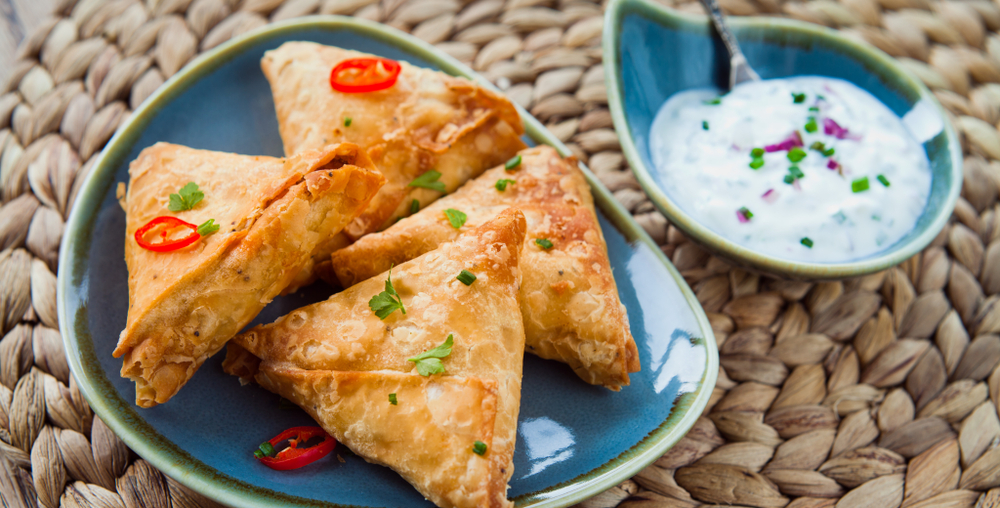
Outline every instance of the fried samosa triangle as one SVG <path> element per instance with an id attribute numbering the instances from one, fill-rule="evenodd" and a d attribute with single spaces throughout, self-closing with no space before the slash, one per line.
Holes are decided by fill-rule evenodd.
<path id="1" fill-rule="evenodd" d="M 332 253 L 332 268 L 341 285 L 348 287 L 385 270 L 389 267 L 420 255 L 495 217 L 501 210 L 513 206 L 523 211 L 527 220 L 527 237 L 521 262 L 523 276 L 521 301 L 528 353 L 569 364 L 583 380 L 617 390 L 630 383 L 628 374 L 640 370 L 639 357 L 611 270 L 605 242 L 596 214 L 589 186 L 575 162 L 563 159 L 552 147 L 540 146 L 520 152 L 520 163 L 509 170 L 503 165 L 490 170 L 461 188 L 382 232 L 366 236 L 350 246 Z M 459 229 L 446 212 L 450 209 L 467 215 L 464 224 Z"/>
<path id="2" fill-rule="evenodd" d="M 330 252 L 366 234 L 382 229 L 408 213 L 415 199 L 419 206 L 425 206 L 447 192 L 452 192 L 469 179 L 506 160 L 526 146 L 520 139 L 523 129 L 518 112 L 508 99 L 466 79 L 400 62 L 400 71 L 393 85 L 383 90 L 349 93 L 336 90 L 331 86 L 331 73 L 335 66 L 350 59 L 375 57 L 368 54 L 307 42 L 292 41 L 265 53 L 260 64 L 272 90 L 281 138 L 287 155 L 337 142 L 350 142 L 366 148 L 373 162 L 388 180 L 364 213 L 344 229 L 343 233 L 326 241 L 324 254 L 316 256 L 316 262 L 328 261 Z M 296 283 L 306 284 L 314 277 L 310 266 Z"/>
<path id="3" fill-rule="evenodd" d="M 506 498 L 507 483 L 513 472 L 513 454 L 520 397 L 524 336 L 519 307 L 519 255 L 525 232 L 525 219 L 521 212 L 511 208 L 475 230 L 422 256 L 375 276 L 321 302 L 294 311 L 272 324 L 257 327 L 236 337 L 230 345 L 224 369 L 245 379 L 251 376 L 262 386 L 301 406 L 328 432 L 367 461 L 391 467 L 427 498 L 442 508 L 497 508 L 513 506 Z M 373 296 L 397 294 L 401 308 L 392 307 L 382 320 L 375 314 Z M 455 278 L 465 269 L 477 277 L 469 286 Z M 431 352 L 437 353 L 425 360 L 415 360 Z M 447 355 L 441 350 L 451 342 Z"/>
<path id="4" fill-rule="evenodd" d="M 363 211 L 384 181 L 362 149 L 348 143 L 307 151 L 286 159 L 215 152 L 162 143 L 144 149 L 130 167 L 130 181 L 124 203 L 126 214 L 125 256 L 128 269 L 129 307 L 126 328 L 122 331 L 114 356 L 123 358 L 122 375 L 136 382 L 136 404 L 147 408 L 167 401 L 190 379 L 205 360 L 220 349 L 286 287 L 309 260 L 320 241 L 336 233 Z M 135 232 L 160 216 L 202 225 L 212 218 L 219 230 L 200 229 L 200 238 L 191 245 L 162 253 L 140 245 Z M 167 241 L 172 231 L 155 229 L 139 237 Z"/>

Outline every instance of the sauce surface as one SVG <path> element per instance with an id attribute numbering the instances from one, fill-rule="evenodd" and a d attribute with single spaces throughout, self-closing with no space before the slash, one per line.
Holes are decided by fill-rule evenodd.
<path id="1" fill-rule="evenodd" d="M 716 233 L 749 249 L 781 258 L 809 262 L 842 262 L 868 257 L 891 246 L 913 228 L 926 205 L 930 191 L 931 175 L 926 153 L 898 116 L 871 94 L 846 81 L 817 77 L 799 77 L 743 83 L 721 97 L 716 90 L 702 89 L 681 92 L 671 97 L 660 109 L 650 129 L 650 152 L 657 178 L 670 198 L 684 211 Z"/>

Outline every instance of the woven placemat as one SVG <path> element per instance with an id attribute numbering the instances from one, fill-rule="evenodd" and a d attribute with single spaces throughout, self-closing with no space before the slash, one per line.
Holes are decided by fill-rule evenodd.
<path id="1" fill-rule="evenodd" d="M 0 492 L 5 506 L 195 507 L 217 505 L 193 493 L 134 455 L 89 409 L 70 374 L 57 328 L 55 277 L 62 227 L 78 188 L 102 147 L 135 107 L 196 54 L 271 21 L 315 13 L 348 14 L 379 21 L 410 32 L 474 67 L 544 122 L 586 162 L 684 274 L 708 313 L 722 353 L 719 381 L 706 413 L 673 449 L 635 477 L 581 504 L 589 508 L 691 507 L 708 504 L 766 507 L 1000 507 L 1000 367 L 1000 207 L 997 202 L 1000 179 L 1000 54 L 1000 7 L 991 1 L 871 0 L 719 0 L 728 14 L 787 16 L 834 27 L 871 43 L 895 57 L 934 90 L 962 138 L 966 156 L 964 189 L 951 222 L 924 252 L 883 273 L 841 282 L 811 283 L 782 281 L 735 268 L 689 241 L 654 209 L 625 165 L 607 107 L 600 47 L 602 4 L 587 0 L 216 0 L 63 0 L 50 20 L 25 39 L 0 100 L 0 452 Z M 701 12 L 699 3 L 673 4 L 682 11 Z"/>

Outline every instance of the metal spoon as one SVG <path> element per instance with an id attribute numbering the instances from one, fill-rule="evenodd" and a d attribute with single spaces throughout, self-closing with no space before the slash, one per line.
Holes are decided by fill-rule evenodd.
<path id="1" fill-rule="evenodd" d="M 716 0 L 701 0 L 708 11 L 714 25 L 725 45 L 731 57 L 729 86 L 730 90 L 738 84 L 748 81 L 759 81 L 760 77 L 748 63 L 740 48 L 736 39 L 730 30 Z"/>

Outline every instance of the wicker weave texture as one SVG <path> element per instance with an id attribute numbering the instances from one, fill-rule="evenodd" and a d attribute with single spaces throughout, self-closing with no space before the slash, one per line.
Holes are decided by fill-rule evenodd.
<path id="1" fill-rule="evenodd" d="M 897 267 L 861 279 L 816 284 L 786 281 L 747 272 L 708 254 L 673 227 L 653 207 L 625 165 L 607 107 L 600 47 L 603 5 L 585 0 L 258 0 L 63 0 L 49 20 L 23 41 L 8 83 L 0 88 L 0 420 L 0 492 L 5 506 L 195 507 L 216 505 L 166 477 L 130 451 L 88 408 L 69 371 L 57 326 L 55 275 L 63 224 L 80 184 L 108 139 L 146 97 L 200 52 L 269 22 L 314 13 L 355 15 L 412 32 L 481 72 L 545 123 L 584 160 L 681 270 L 707 311 L 719 342 L 722 369 L 710 405 L 692 431 L 664 456 L 630 480 L 580 504 L 588 508 L 660 508 L 711 505 L 770 507 L 1000 507 L 1000 205 L 1000 35 L 1000 5 L 987 0 L 934 1 L 930 0 L 721 0 L 724 10 L 733 15 L 761 14 L 792 17 L 836 28 L 885 50 L 924 81 L 946 107 L 966 151 L 964 190 L 951 221 L 928 249 Z M 702 12 L 697 2 L 671 5 L 681 11 Z"/>

